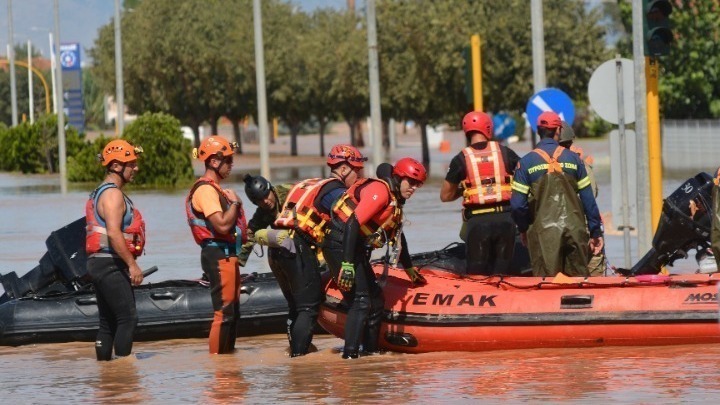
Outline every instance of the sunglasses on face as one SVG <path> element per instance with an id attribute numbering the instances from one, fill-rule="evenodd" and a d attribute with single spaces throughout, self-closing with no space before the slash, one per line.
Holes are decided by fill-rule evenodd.
<path id="1" fill-rule="evenodd" d="M 423 182 L 419 181 L 415 179 L 409 178 L 405 178 L 405 179 L 408 183 L 409 186 L 413 188 L 419 188 L 423 186 Z"/>

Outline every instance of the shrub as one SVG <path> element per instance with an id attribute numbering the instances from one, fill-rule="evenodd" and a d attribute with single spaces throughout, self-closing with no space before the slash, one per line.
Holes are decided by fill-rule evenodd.
<path id="1" fill-rule="evenodd" d="M 180 122 L 172 116 L 162 113 L 145 113 L 125 128 L 123 138 L 127 140 L 134 145 L 143 147 L 144 151 L 140 158 L 140 170 L 134 182 L 139 185 L 164 186 L 179 186 L 188 184 L 193 180 L 194 176 L 191 160 L 192 147 L 190 142 L 183 138 Z"/>
<path id="2" fill-rule="evenodd" d="M 9 171 L 19 171 L 23 173 L 53 173 L 58 171 L 59 165 L 59 158 L 57 128 L 57 115 L 41 115 L 34 124 L 24 122 L 15 127 L 0 129 L 0 170 Z M 66 131 L 66 148 L 67 156 L 72 156 L 83 148 L 83 140 L 74 128 L 70 127 Z"/>

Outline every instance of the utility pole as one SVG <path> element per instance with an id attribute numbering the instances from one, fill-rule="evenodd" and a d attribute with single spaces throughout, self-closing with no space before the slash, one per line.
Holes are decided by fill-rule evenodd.
<path id="1" fill-rule="evenodd" d="M 117 136 L 121 137 L 124 131 L 124 88 L 122 62 L 122 53 L 121 24 L 120 0 L 115 0 L 115 19 L 114 24 L 115 46 L 115 63 L 116 85 L 116 124 Z"/>
<path id="2" fill-rule="evenodd" d="M 8 53 L 11 87 L 11 103 L 12 127 L 18 126 L 17 90 L 16 86 L 15 67 L 13 21 L 12 8 L 12 0 L 7 0 L 8 18 Z"/>
<path id="3" fill-rule="evenodd" d="M 61 188 L 61 192 L 63 195 L 67 194 L 66 151 L 65 126 L 63 92 L 60 42 L 59 4 L 59 0 L 54 0 L 54 20 L 55 34 L 54 45 L 56 58 L 56 84 L 57 88 L 56 97 L 56 103 L 58 111 L 57 117 L 58 135 L 59 159 L 59 168 Z"/>
<path id="4" fill-rule="evenodd" d="M 264 56 L 260 0 L 253 0 L 254 32 L 255 57 L 256 67 L 256 85 L 258 109 L 258 124 L 260 147 L 260 157 L 261 175 L 270 181 L 269 156 L 269 142 L 268 119 L 266 96 L 266 88 L 264 62 Z"/>
<path id="5" fill-rule="evenodd" d="M 534 95 L 546 88 L 546 76 L 545 63 L 544 40 L 543 13 L 543 4 L 542 0 L 531 0 L 531 19 L 532 41 L 533 69 L 533 75 Z M 534 148 L 536 141 L 534 131 L 531 136 L 531 143 Z"/>
<path id="6" fill-rule="evenodd" d="M 33 89 L 32 54 L 32 45 L 31 40 L 28 39 L 27 44 L 28 71 L 28 86 L 29 108 L 29 119 L 31 124 L 35 123 L 34 122 L 34 98 Z"/>
<path id="7" fill-rule="evenodd" d="M 51 68 L 52 98 L 53 102 L 53 113 L 56 114 L 58 113 L 57 106 L 57 98 L 56 93 L 57 95 L 56 78 L 56 56 L 54 48 L 55 48 L 52 30 L 49 33 Z"/>
<path id="8" fill-rule="evenodd" d="M 375 0 L 366 0 L 368 48 L 369 64 L 369 75 L 371 122 L 371 131 L 373 155 L 373 168 L 371 172 L 372 174 L 383 160 L 382 151 L 382 123 L 381 114 L 380 95 L 379 72 L 377 46 L 376 18 L 375 9 Z"/>

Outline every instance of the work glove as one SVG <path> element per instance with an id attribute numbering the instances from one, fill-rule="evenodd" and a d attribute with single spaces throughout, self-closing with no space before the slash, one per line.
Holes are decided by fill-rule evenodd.
<path id="1" fill-rule="evenodd" d="M 337 281 L 338 288 L 342 291 L 347 292 L 351 290 L 354 284 L 355 274 L 355 268 L 353 264 L 348 262 L 342 261 L 340 272 L 338 276 Z"/>
<path id="2" fill-rule="evenodd" d="M 418 285 L 423 285 L 427 284 L 427 282 L 425 278 L 421 275 L 418 268 L 414 266 L 404 269 L 413 286 Z"/>

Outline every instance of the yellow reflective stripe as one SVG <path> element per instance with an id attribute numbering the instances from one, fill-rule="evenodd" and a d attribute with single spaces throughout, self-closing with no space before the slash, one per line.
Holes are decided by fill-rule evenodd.
<path id="1" fill-rule="evenodd" d="M 580 190 L 590 185 L 591 184 L 590 179 L 587 175 L 586 177 L 577 182 L 578 188 L 578 190 Z"/>
<path id="2" fill-rule="evenodd" d="M 515 181 L 513 181 L 512 184 L 512 189 L 523 194 L 528 194 L 530 189 L 530 187 L 522 184 Z"/>

